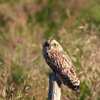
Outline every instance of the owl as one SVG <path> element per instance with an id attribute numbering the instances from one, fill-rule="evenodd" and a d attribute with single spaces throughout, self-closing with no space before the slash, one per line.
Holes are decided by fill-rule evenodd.
<path id="1" fill-rule="evenodd" d="M 73 64 L 70 58 L 67 53 L 66 53 L 62 47 L 57 41 L 52 39 L 53 40 L 48 40 L 44 42 L 43 47 L 43 55 L 47 63 L 53 71 L 55 73 L 59 76 L 60 81 L 61 79 L 61 83 L 62 83 L 70 88 L 75 91 L 79 92 L 80 88 L 80 82 L 76 74 L 74 65 Z"/>

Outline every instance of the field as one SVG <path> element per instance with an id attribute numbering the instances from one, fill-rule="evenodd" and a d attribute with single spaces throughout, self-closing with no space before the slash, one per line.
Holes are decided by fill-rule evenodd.
<path id="1" fill-rule="evenodd" d="M 42 55 L 42 44 L 46 39 L 53 38 L 60 42 L 64 49 L 70 56 L 73 62 L 76 67 L 76 70 L 81 81 L 81 90 L 80 94 L 75 93 L 67 87 L 63 86 L 62 89 L 62 100 L 100 100 L 100 0 L 43 0 L 0 0 L 0 100 L 47 100 L 48 96 L 48 76 L 51 70 L 46 63 Z"/>

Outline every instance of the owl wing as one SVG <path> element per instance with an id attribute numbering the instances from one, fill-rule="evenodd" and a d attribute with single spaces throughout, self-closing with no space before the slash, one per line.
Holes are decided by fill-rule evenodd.
<path id="1" fill-rule="evenodd" d="M 49 58 L 45 60 L 47 60 L 47 63 L 49 63 L 50 67 L 54 69 L 56 70 L 54 71 L 57 71 L 64 75 L 64 74 L 68 74 L 65 72 L 72 71 L 69 73 L 73 75 L 71 76 L 75 76 L 75 71 L 74 66 L 70 58 L 65 52 L 52 51 L 48 53 L 48 57 L 46 58 Z"/>
<path id="2" fill-rule="evenodd" d="M 65 52 L 51 51 L 53 52 L 50 52 L 49 56 L 50 60 L 49 58 L 49 64 L 53 70 L 55 72 L 60 75 L 62 80 L 64 84 L 75 90 L 76 87 L 77 89 L 80 83 L 76 75 L 75 71 L 74 66 L 71 59 L 69 57 Z"/>
<path id="3" fill-rule="evenodd" d="M 62 55 L 61 59 L 63 59 L 62 66 L 61 65 L 62 71 L 63 76 L 64 75 L 68 74 L 67 75 L 70 79 L 71 81 L 72 77 L 74 77 L 72 78 L 76 77 L 75 66 L 73 64 L 71 58 L 67 55 L 69 54 L 66 54 L 65 52 L 60 55 Z"/>
<path id="4" fill-rule="evenodd" d="M 74 90 L 79 90 L 80 81 L 79 80 L 77 76 L 75 71 L 75 67 L 72 62 L 72 61 L 66 53 L 63 53 L 62 56 L 64 57 L 62 57 L 64 60 L 62 65 L 62 69 L 61 73 L 62 75 L 62 79 L 64 83 L 65 84 L 66 84 L 71 88 Z"/>
<path id="5" fill-rule="evenodd" d="M 59 50 L 54 48 L 50 49 L 44 47 L 43 50 L 43 54 L 45 59 L 47 63 L 55 73 L 57 73 L 61 78 L 64 84 L 67 85 L 73 89 L 76 90 L 79 88 L 80 81 L 78 79 L 75 72 L 74 66 L 71 59 L 70 58 L 63 50 Z"/>

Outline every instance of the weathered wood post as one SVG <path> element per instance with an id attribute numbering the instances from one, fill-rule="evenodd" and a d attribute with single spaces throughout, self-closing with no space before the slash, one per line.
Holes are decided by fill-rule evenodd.
<path id="1" fill-rule="evenodd" d="M 51 73 L 49 76 L 49 87 L 48 96 L 48 100 L 61 100 L 61 86 L 60 88 L 61 84 L 61 83 L 59 79 L 55 73 Z"/>

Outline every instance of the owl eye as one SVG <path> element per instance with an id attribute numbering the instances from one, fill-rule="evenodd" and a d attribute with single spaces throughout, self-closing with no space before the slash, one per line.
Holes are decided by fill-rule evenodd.
<path id="1" fill-rule="evenodd" d="M 53 44 L 56 48 L 57 44 L 56 43 Z"/>

